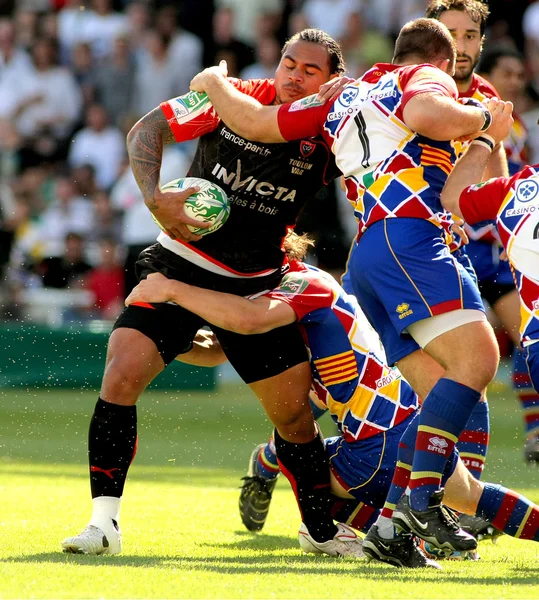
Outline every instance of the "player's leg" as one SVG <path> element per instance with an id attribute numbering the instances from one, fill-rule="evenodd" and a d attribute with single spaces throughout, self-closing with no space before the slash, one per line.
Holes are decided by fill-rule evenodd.
<path id="1" fill-rule="evenodd" d="M 309 394 L 311 383 L 311 372 L 304 343 L 297 327 L 291 324 L 260 335 L 242 336 L 215 328 L 215 332 L 230 362 L 260 400 L 268 416 L 275 427 L 274 437 L 277 456 L 281 470 L 291 484 L 295 494 L 303 521 L 314 540 L 319 543 L 325 543 L 333 539 L 339 532 L 330 515 L 331 501 L 329 466 L 323 442 L 314 420 L 309 401 Z"/>
<path id="2" fill-rule="evenodd" d="M 485 483 L 475 480 L 460 463 L 457 467 L 447 483 L 445 500 L 449 506 L 464 513 L 477 516 L 489 523 L 498 530 L 508 535 L 522 539 L 539 541 L 539 507 L 524 496 L 499 484 Z"/>
<path id="3" fill-rule="evenodd" d="M 249 459 L 247 475 L 242 478 L 243 482 L 239 500 L 239 506 L 240 516 L 245 527 L 251 531 L 262 531 L 267 518 L 273 492 L 280 472 L 274 440 L 272 435 L 266 444 L 260 444 L 255 447 Z M 310 404 L 315 420 L 324 414 L 327 409 L 321 409 L 311 400 Z"/>
<path id="4" fill-rule="evenodd" d="M 119 317 L 109 340 L 105 370 L 100 394 L 90 424 L 88 442 L 88 452 L 93 510 L 89 525 L 81 535 L 65 539 L 62 544 L 64 551 L 93 554 L 118 553 L 121 548 L 119 529 L 119 510 L 128 470 L 136 452 L 137 440 L 137 419 L 136 402 L 149 383 L 179 354 L 189 349 L 191 340 L 201 324 L 200 319 L 177 306 L 163 304 L 147 307 L 129 306 Z"/>
<path id="5" fill-rule="evenodd" d="M 396 219 L 373 225 L 359 241 L 359 260 L 350 262 L 351 270 L 356 270 L 356 278 L 365 280 L 362 287 L 378 298 L 397 333 L 402 333 L 406 328 L 415 339 L 445 370 L 444 377 L 437 382 L 424 401 L 416 447 L 411 485 L 411 502 L 415 511 L 441 515 L 439 487 L 447 458 L 488 382 L 494 375 L 497 365 L 497 347 L 491 330 L 486 323 L 481 300 L 476 288 L 465 270 L 452 259 L 443 240 L 436 237 L 432 224 L 409 220 Z M 388 349 L 386 342 L 387 334 L 383 329 L 379 329 L 390 362 L 396 362 L 409 353 L 399 355 L 400 349 Z M 437 444 L 430 444 L 429 439 L 435 437 Z M 447 529 L 448 535 L 453 536 L 452 529 Z M 415 241 L 411 252 L 410 239 Z M 459 544 L 460 532 L 454 542 Z M 422 331 L 425 322 L 427 333 Z"/>

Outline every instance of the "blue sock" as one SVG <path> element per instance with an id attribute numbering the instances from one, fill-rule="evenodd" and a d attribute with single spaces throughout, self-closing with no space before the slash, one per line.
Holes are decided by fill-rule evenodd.
<path id="1" fill-rule="evenodd" d="M 490 427 L 489 424 L 489 409 L 486 401 L 480 401 L 476 405 L 464 429 L 458 439 L 457 446 L 460 456 L 464 464 L 476 480 L 481 478 L 488 449 Z"/>
<path id="2" fill-rule="evenodd" d="M 484 489 L 478 504 L 476 515 L 490 522 L 498 529 L 509 535 L 522 539 L 539 541 L 539 507 L 523 496 L 500 485 L 485 483 Z"/>
<path id="3" fill-rule="evenodd" d="M 523 414 L 525 431 L 527 436 L 531 437 L 535 435 L 539 435 L 539 393 L 534 389 L 528 368 L 525 349 L 515 348 L 513 352 L 513 372 L 512 376 L 513 382 L 513 388 L 520 402 Z"/>
<path id="4" fill-rule="evenodd" d="M 410 505 L 415 510 L 422 511 L 427 509 L 431 495 L 440 487 L 442 476 L 448 460 L 452 454 L 455 445 L 481 395 L 480 393 L 467 386 L 446 378 L 441 378 L 436 384 L 425 399 L 419 414 L 419 422 L 410 481 Z"/>

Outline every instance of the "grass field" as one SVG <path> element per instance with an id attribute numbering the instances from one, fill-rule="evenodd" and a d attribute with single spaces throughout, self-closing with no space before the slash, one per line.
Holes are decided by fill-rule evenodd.
<path id="1" fill-rule="evenodd" d="M 212 393 L 147 392 L 139 406 L 139 451 L 127 482 L 122 511 L 123 552 L 120 556 L 100 557 L 61 554 L 59 541 L 84 529 L 91 510 L 86 460 L 87 424 L 97 397 L 94 392 L 45 390 L 0 390 L 0 598 L 500 598 L 539 598 L 539 545 L 503 537 L 497 545 L 480 544 L 481 562 L 445 562 L 443 572 L 397 570 L 384 565 L 300 554 L 296 538 L 299 521 L 292 493 L 284 480 L 279 481 L 264 533 L 255 535 L 244 530 L 237 512 L 238 485 L 253 446 L 266 438 L 270 430 L 256 401 L 242 386 L 227 384 Z M 521 456 L 521 419 L 516 401 L 510 393 L 491 394 L 492 440 L 485 479 L 500 481 L 539 502 L 539 470 L 524 467 Z M 324 418 L 323 429 L 333 434 L 332 423 Z"/>

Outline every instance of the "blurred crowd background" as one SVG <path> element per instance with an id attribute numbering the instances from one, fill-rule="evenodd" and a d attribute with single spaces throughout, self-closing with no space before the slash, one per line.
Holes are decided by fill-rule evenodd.
<path id="1" fill-rule="evenodd" d="M 282 43 L 295 32 L 307 26 L 323 28 L 342 43 L 349 76 L 358 77 L 375 62 L 391 62 L 394 38 L 405 21 L 424 15 L 427 0 L 187 0 L 172 2 L 154 0 L 0 0 L 0 309 L 3 320 L 37 320 L 54 326 L 72 320 L 115 319 L 123 304 L 123 298 L 135 283 L 133 265 L 140 250 L 154 242 L 157 231 L 128 166 L 124 137 L 136 121 L 163 100 L 188 92 L 190 78 L 204 67 L 226 58 L 230 75 L 246 79 L 272 77 L 279 60 Z M 521 68 L 502 74 L 496 84 L 503 99 L 511 100 L 528 131 L 525 141 L 529 164 L 539 162 L 539 129 L 535 125 L 539 111 L 539 0 L 492 0 L 485 48 L 510 48 Z M 342 271 L 356 223 L 336 185 L 312 200 L 303 214 L 299 229 L 313 233 L 317 241 L 316 255 L 311 259 L 337 275 Z M 161 181 L 168 181 L 185 175 L 194 149 L 193 143 L 166 147 Z"/>

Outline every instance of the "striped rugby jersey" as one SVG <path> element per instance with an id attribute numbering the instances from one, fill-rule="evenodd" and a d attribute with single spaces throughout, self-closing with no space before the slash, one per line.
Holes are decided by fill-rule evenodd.
<path id="1" fill-rule="evenodd" d="M 309 352 L 314 387 L 320 400 L 327 406 L 345 439 L 352 442 L 372 436 L 399 424 L 418 408 L 418 398 L 396 369 L 392 369 L 385 364 L 385 357 L 378 337 L 367 321 L 354 296 L 348 295 L 330 275 L 312 266 L 292 260 L 290 272 L 283 278 L 279 287 L 266 294 L 270 297 L 285 302 L 291 306 L 295 312 Z"/>
<path id="2" fill-rule="evenodd" d="M 416 94 L 430 92 L 457 99 L 457 88 L 453 81 L 442 77 L 442 72 L 431 65 L 400 66 L 388 64 L 377 64 L 360 79 L 348 85 L 334 102 L 320 105 L 312 96 L 281 107 L 278 114 L 280 131 L 285 139 L 291 140 L 308 135 L 321 134 L 331 146 L 338 167 L 345 177 L 347 197 L 353 206 L 359 223 L 359 236 L 371 224 L 385 218 L 410 217 L 426 219 L 441 227 L 445 212 L 440 203 L 440 193 L 456 159 L 456 153 L 451 142 L 433 141 L 414 132 L 404 124 L 403 111 L 407 101 Z M 409 83 L 413 75 L 423 75 L 419 82 Z"/>
<path id="3" fill-rule="evenodd" d="M 460 197 L 460 207 L 465 220 L 471 224 L 487 219 L 496 219 L 497 229 L 502 243 L 505 248 L 512 267 L 521 302 L 521 340 L 524 346 L 539 340 L 539 164 L 526 168 L 510 178 L 496 178 L 480 184 L 470 186 L 463 191 Z"/>

